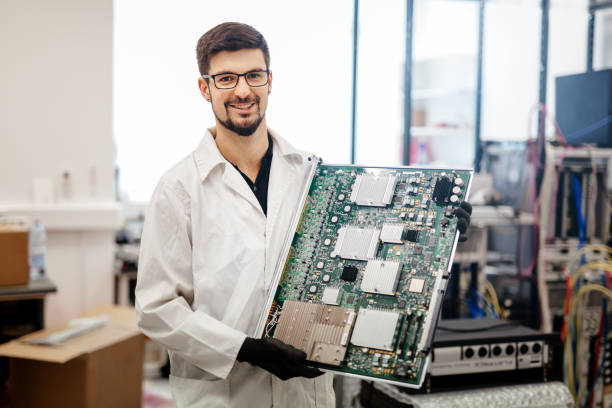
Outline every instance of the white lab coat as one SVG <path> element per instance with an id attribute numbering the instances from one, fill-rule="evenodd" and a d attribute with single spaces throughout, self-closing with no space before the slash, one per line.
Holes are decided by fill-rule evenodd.
<path id="1" fill-rule="evenodd" d="M 149 337 L 169 349 L 171 365 L 170 383 L 176 407 L 335 407 L 331 373 L 314 379 L 296 378 L 284 382 L 264 370 L 246 363 L 236 363 L 236 356 L 246 336 L 254 336 L 258 319 L 263 310 L 267 291 L 272 290 L 271 279 L 308 173 L 313 157 L 295 149 L 274 132 L 270 131 L 274 144 L 269 182 L 267 216 L 263 213 L 257 199 L 237 170 L 218 151 L 213 137 L 214 129 L 209 129 L 194 152 L 178 163 L 161 178 L 148 207 L 142 237 L 136 293 L 136 309 L 141 330 Z"/>

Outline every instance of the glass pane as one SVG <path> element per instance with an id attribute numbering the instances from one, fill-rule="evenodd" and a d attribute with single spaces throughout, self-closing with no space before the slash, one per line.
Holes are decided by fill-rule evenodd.
<path id="1" fill-rule="evenodd" d="M 458 167 L 472 167 L 474 154 L 475 93 L 476 87 L 478 40 L 478 2 L 473 2 L 446 0 L 415 0 L 414 19 L 412 89 L 411 146 L 410 163 L 415 164 L 425 164 Z"/>
<path id="2" fill-rule="evenodd" d="M 359 18 L 358 85 L 357 101 L 356 162 L 362 165 L 385 165 L 392 166 L 401 164 L 402 154 L 401 144 L 403 132 L 405 37 L 405 1 L 400 0 L 386 1 L 362 0 L 359 4 L 360 9 Z"/>
<path id="3" fill-rule="evenodd" d="M 483 60 L 483 75 L 481 140 L 509 141 L 524 140 L 528 138 L 528 124 L 530 113 L 538 101 L 541 30 L 541 10 L 539 1 L 514 1 L 499 0 L 487 2 L 485 9 L 484 51 Z"/>
<path id="4" fill-rule="evenodd" d="M 612 68 L 612 9 L 606 9 L 597 12 L 595 21 L 594 56 L 594 69 L 607 69 Z"/>

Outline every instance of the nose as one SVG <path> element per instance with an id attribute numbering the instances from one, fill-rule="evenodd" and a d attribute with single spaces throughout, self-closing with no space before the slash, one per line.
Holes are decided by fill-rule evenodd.
<path id="1" fill-rule="evenodd" d="M 244 98 L 242 97 L 247 97 L 251 92 L 250 88 L 246 81 L 245 77 L 242 76 L 238 78 L 238 82 L 235 88 L 234 93 L 239 97 Z"/>

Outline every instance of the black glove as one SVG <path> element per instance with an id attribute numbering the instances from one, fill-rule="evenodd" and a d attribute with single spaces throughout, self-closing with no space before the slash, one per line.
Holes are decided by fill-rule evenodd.
<path id="1" fill-rule="evenodd" d="M 470 203 L 465 201 L 460 204 L 460 207 L 454 210 L 454 214 L 458 219 L 457 224 L 457 228 L 460 232 L 459 242 L 465 242 L 468 238 L 465 234 L 470 223 L 470 216 L 472 212 L 472 207 Z"/>
<path id="2" fill-rule="evenodd" d="M 238 354 L 237 359 L 240 362 L 247 362 L 253 365 L 261 367 L 279 378 L 283 381 L 295 377 L 300 377 L 313 378 L 323 374 L 323 372 L 315 368 L 310 368 L 305 365 L 306 353 L 292 346 L 273 338 L 256 339 L 247 337 L 244 342 Z"/>

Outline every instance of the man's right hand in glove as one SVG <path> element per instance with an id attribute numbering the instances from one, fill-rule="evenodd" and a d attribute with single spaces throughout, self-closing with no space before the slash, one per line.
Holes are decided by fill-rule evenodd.
<path id="1" fill-rule="evenodd" d="M 256 339 L 247 337 L 244 342 L 238 354 L 237 359 L 240 362 L 247 362 L 251 364 L 262 368 L 273 374 L 282 380 L 286 380 L 295 377 L 300 377 L 313 378 L 323 374 L 323 372 L 315 368 L 307 367 L 305 363 L 306 359 L 306 353 L 294 347 L 273 338 Z"/>

